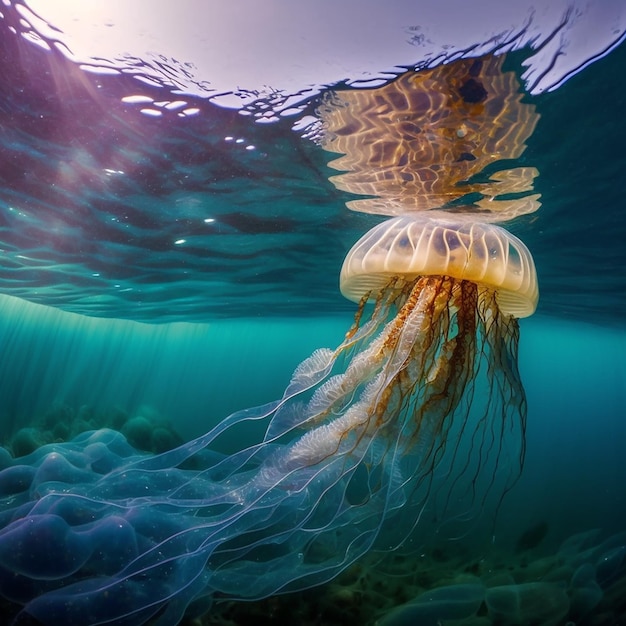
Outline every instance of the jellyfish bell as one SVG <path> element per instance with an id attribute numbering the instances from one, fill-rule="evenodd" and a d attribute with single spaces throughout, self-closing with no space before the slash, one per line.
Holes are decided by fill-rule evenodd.
<path id="1" fill-rule="evenodd" d="M 420 276 L 446 276 L 475 283 L 495 291 L 495 298 L 501 312 L 519 318 L 534 314 L 538 300 L 538 290 L 535 266 L 527 247 L 516 236 L 493 224 L 471 221 L 461 216 L 455 219 L 449 216 L 437 218 L 418 216 L 404 216 L 388 220 L 373 228 L 354 245 L 344 261 L 340 276 L 340 292 L 351 301 L 359 302 L 366 293 L 369 299 L 374 299 L 393 277 L 400 277 L 408 283 Z"/>

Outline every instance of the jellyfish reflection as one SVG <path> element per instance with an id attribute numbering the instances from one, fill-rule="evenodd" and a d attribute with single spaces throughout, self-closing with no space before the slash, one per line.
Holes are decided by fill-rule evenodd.
<path id="1" fill-rule="evenodd" d="M 539 174 L 535 167 L 509 161 L 521 156 L 539 118 L 534 105 L 524 102 L 515 73 L 502 71 L 505 56 L 488 56 L 477 59 L 462 59 L 427 70 L 406 72 L 390 83 L 374 89 L 355 89 L 330 93 L 317 111 L 324 127 L 320 142 L 325 150 L 343 155 L 330 162 L 328 166 L 343 172 L 330 178 L 335 186 L 351 193 L 375 197 L 351 200 L 346 204 L 352 210 L 389 216 L 421 211 L 471 205 L 472 211 L 479 219 L 500 222 L 537 210 L 540 206 L 538 194 L 531 194 L 534 178 Z"/>
<path id="2" fill-rule="evenodd" d="M 259 598 L 278 592 L 299 589 L 327 581 L 372 547 L 398 542 L 415 525 L 422 507 L 474 484 L 485 467 L 507 473 L 506 487 L 517 473 L 521 456 L 524 424 L 524 397 L 517 370 L 517 316 L 530 315 L 536 306 L 537 290 L 533 261 L 522 243 L 498 227 L 459 220 L 403 217 L 384 222 L 360 240 L 346 258 L 341 276 L 342 293 L 360 303 L 355 322 L 340 347 L 318 350 L 297 368 L 280 402 L 234 414 L 208 434 L 160 456 L 141 456 L 113 431 L 88 432 L 70 443 L 45 446 L 27 457 L 10 461 L 0 475 L 2 499 L 0 542 L 0 593 L 23 607 L 15 623 L 34 618 L 41 624 L 177 624 L 185 611 L 206 611 L 212 596 Z M 209 451 L 219 436 L 259 418 L 268 421 L 262 442 L 230 455 Z M 443 463 L 448 479 L 433 493 L 431 480 Z M 475 391 L 481 377 L 490 385 L 482 400 Z"/>

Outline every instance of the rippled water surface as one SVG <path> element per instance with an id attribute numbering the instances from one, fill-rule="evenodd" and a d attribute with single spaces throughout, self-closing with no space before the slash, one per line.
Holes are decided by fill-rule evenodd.
<path id="1" fill-rule="evenodd" d="M 181 95 L 128 73 L 88 73 L 56 50 L 49 51 L 5 30 L 0 58 L 3 87 L 0 145 L 0 207 L 0 292 L 75 312 L 152 321 L 182 320 L 195 321 L 251 315 L 312 315 L 350 309 L 337 290 L 339 268 L 346 252 L 358 236 L 380 219 L 348 211 L 343 204 L 354 196 L 337 190 L 327 178 L 335 172 L 326 166 L 333 157 L 309 136 L 316 133 L 306 123 L 315 118 L 324 93 L 304 98 L 295 114 L 266 125 L 198 95 Z M 626 312 L 626 251 L 620 180 L 623 168 L 626 127 L 622 122 L 626 91 L 619 77 L 626 58 L 623 45 L 552 92 L 524 96 L 524 101 L 535 106 L 540 119 L 516 165 L 538 168 L 535 191 L 541 194 L 542 209 L 509 225 L 530 247 L 537 261 L 541 290 L 540 312 L 596 321 L 619 322 Z M 528 51 L 511 54 L 504 68 L 522 75 Z M 275 102 L 269 96 L 256 102 L 256 110 L 270 109 Z M 16 17 L 9 10 L 2 25 L 6 29 Z M 180 68 L 169 68 L 174 77 Z"/>

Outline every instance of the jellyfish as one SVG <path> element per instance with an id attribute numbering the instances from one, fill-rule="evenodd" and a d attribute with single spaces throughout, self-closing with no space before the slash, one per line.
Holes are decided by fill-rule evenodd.
<path id="1" fill-rule="evenodd" d="M 159 455 L 139 453 L 118 433 L 109 429 L 84 433 L 71 442 L 47 445 L 22 458 L 3 457 L 0 475 L 0 594 L 16 608 L 14 623 L 69 624 L 178 624 L 184 615 L 205 613 L 216 598 L 262 598 L 327 582 L 368 551 L 397 547 L 417 525 L 424 509 L 445 509 L 456 494 L 476 491 L 481 476 L 504 476 L 504 490 L 512 486 L 522 464 L 525 399 L 517 367 L 518 318 L 533 313 L 538 295 L 534 262 L 522 242 L 498 226 L 447 216 L 434 218 L 420 215 L 391 218 L 364 235 L 347 255 L 340 276 L 341 293 L 358 304 L 354 322 L 339 347 L 319 349 L 297 367 L 280 401 L 232 414 L 205 435 Z M 218 450 L 222 436 L 234 437 L 255 420 L 266 424 L 258 443 L 227 455 Z"/>

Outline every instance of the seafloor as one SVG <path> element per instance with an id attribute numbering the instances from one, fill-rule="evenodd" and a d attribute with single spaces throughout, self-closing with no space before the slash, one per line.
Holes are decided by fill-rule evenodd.
<path id="1" fill-rule="evenodd" d="M 204 615 L 185 618 L 181 626 L 239 626 L 296 624 L 300 626 L 351 626 L 355 625 L 402 626 L 602 626 L 626 624 L 626 531 L 607 537 L 599 530 L 591 530 L 566 537 L 558 547 L 546 539 L 555 533 L 548 522 L 539 522 L 523 531 L 509 551 L 465 542 L 433 538 L 413 553 L 371 553 L 346 569 L 338 578 L 323 586 L 304 591 L 274 596 L 260 601 L 239 601 L 217 597 L 210 611 Z M 137 449 L 159 453 L 177 445 L 183 441 L 167 420 L 145 406 L 142 414 L 131 416 L 118 408 L 101 411 L 85 406 L 75 409 L 62 404 L 52 408 L 27 428 L 20 429 L 4 444 L 11 456 L 23 456 L 45 444 L 70 440 L 82 431 L 108 427 L 120 430 Z M 3 615 L 17 614 L 19 607 L 3 606 Z"/>

